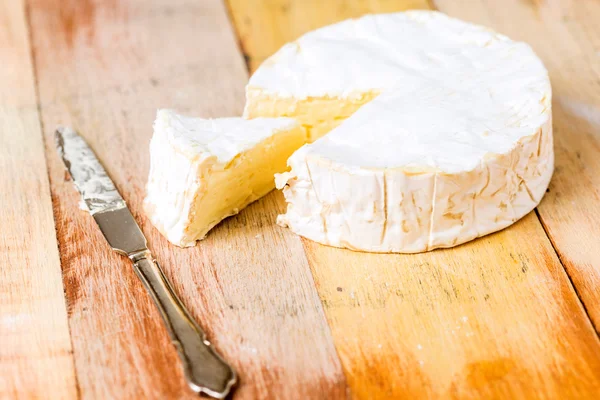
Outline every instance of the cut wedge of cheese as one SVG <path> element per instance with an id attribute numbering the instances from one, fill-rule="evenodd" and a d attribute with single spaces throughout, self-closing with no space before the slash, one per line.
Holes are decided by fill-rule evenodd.
<path id="1" fill-rule="evenodd" d="M 551 88 L 547 72 L 530 47 L 484 28 L 454 19 L 437 12 L 412 11 L 404 13 L 373 15 L 346 21 L 311 32 L 282 48 L 258 69 L 248 84 L 245 117 L 293 117 L 307 128 L 311 143 L 301 148 L 288 161 L 292 171 L 277 176 L 277 186 L 283 189 L 288 206 L 286 214 L 279 217 L 279 222 L 302 236 L 327 245 L 374 252 L 418 252 L 457 245 L 508 226 L 529 212 L 539 203 L 550 181 L 554 163 L 552 139 Z"/>
<path id="2" fill-rule="evenodd" d="M 170 242 L 181 247 L 191 246 L 204 237 L 210 229 L 225 218 L 238 213 L 242 208 L 271 191 L 274 187 L 273 174 L 286 171 L 286 159 L 306 141 L 306 131 L 295 120 L 284 118 L 259 118 L 251 120 L 236 118 L 205 119 L 184 117 L 168 110 L 159 110 L 154 125 L 154 133 L 150 145 L 151 163 L 144 208 L 151 221 Z"/>

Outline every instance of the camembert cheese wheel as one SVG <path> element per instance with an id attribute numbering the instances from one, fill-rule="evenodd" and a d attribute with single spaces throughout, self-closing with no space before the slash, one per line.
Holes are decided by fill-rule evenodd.
<path id="1" fill-rule="evenodd" d="M 457 245 L 506 227 L 528 213 L 539 203 L 547 188 L 553 171 L 551 88 L 546 69 L 530 47 L 487 29 L 429 11 L 411 11 L 404 13 L 373 15 L 346 21 L 311 32 L 284 46 L 258 69 L 247 86 L 246 118 L 269 117 L 289 117 L 297 119 L 308 130 L 311 143 L 300 148 L 288 160 L 291 171 L 277 176 L 277 186 L 284 190 L 288 210 L 278 221 L 298 234 L 324 244 L 364 251 L 413 253 Z"/>

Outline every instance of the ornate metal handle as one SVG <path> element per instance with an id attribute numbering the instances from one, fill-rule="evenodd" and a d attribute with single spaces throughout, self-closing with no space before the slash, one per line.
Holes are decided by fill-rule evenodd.
<path id="1" fill-rule="evenodd" d="M 186 378 L 190 387 L 197 393 L 203 393 L 219 399 L 225 398 L 236 381 L 236 375 L 232 368 L 217 354 L 201 329 L 190 316 L 188 312 L 176 295 L 157 262 L 152 257 L 149 251 L 145 252 L 130 257 L 134 263 L 135 271 L 146 287 L 158 308 L 182 362 Z"/>

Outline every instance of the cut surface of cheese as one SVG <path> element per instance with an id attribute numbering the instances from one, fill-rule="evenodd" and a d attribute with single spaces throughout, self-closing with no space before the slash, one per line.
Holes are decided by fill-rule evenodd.
<path id="1" fill-rule="evenodd" d="M 249 86 L 246 90 L 247 101 L 244 111 L 244 118 L 268 117 L 272 118 L 281 117 L 291 117 L 299 121 L 307 130 L 307 140 L 311 142 L 321 137 L 339 125 L 362 106 L 376 97 L 379 93 L 375 91 L 369 91 L 362 93 L 356 93 L 345 98 L 325 96 L 319 96 L 303 98 L 283 97 L 278 97 Z"/>
<path id="2" fill-rule="evenodd" d="M 266 194 L 274 188 L 273 174 L 285 171 L 287 158 L 306 141 L 306 130 L 294 120 L 286 118 L 259 118 L 251 120 L 235 118 L 206 119 L 185 117 L 168 110 L 159 110 L 154 125 L 154 133 L 150 145 L 151 163 L 144 208 L 150 220 L 171 243 L 182 247 L 193 246 L 197 240 L 204 238 L 208 231 L 226 217 L 236 214 L 244 207 Z"/>
<path id="3" fill-rule="evenodd" d="M 528 45 L 517 42 L 487 29 L 429 11 L 411 11 L 403 13 L 374 15 L 346 21 L 311 32 L 282 48 L 258 69 L 247 86 L 246 118 L 287 116 L 298 119 L 309 131 L 312 143 L 304 146 L 288 160 L 292 170 L 277 177 L 277 186 L 283 189 L 288 206 L 286 214 L 279 217 L 279 222 L 300 235 L 327 245 L 374 252 L 418 252 L 457 245 L 508 226 L 532 210 L 540 201 L 550 181 L 554 163 L 552 138 L 551 87 L 546 69 Z"/>

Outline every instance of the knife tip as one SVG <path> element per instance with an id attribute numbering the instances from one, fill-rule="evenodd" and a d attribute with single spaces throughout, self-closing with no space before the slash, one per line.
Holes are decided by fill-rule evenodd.
<path id="1" fill-rule="evenodd" d="M 61 153 L 64 149 L 65 139 L 75 138 L 79 136 L 75 130 L 71 127 L 62 125 L 58 125 L 55 131 L 54 137 L 56 146 Z"/>
<path id="2" fill-rule="evenodd" d="M 54 134 L 55 144 L 60 154 L 61 153 L 62 153 L 64 146 L 64 138 L 63 133 L 66 127 L 62 126 L 58 126 L 56 129 Z"/>

